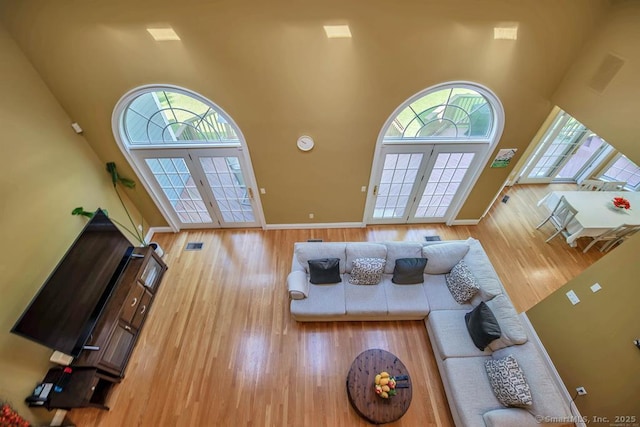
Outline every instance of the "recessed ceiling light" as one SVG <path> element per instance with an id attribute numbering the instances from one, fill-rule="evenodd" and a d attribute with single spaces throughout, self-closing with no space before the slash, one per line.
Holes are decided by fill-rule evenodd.
<path id="1" fill-rule="evenodd" d="M 327 38 L 351 38 L 352 36 L 348 25 L 325 25 L 324 28 Z"/>
<path id="2" fill-rule="evenodd" d="M 494 39 L 517 40 L 518 29 L 518 25 L 511 25 L 509 26 L 502 26 L 494 27 Z"/>
<path id="3" fill-rule="evenodd" d="M 181 39 L 174 30 L 170 27 L 166 27 L 164 28 L 147 28 L 147 30 L 156 41 L 176 41 Z"/>

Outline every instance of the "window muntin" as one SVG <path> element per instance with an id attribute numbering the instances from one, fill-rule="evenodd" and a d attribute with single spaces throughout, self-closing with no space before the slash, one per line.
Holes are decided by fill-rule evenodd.
<path id="1" fill-rule="evenodd" d="M 610 181 L 622 181 L 627 182 L 625 188 L 631 189 L 634 191 L 640 191 L 640 167 L 623 155 L 619 155 L 619 157 L 605 170 L 600 177 Z"/>
<path id="2" fill-rule="evenodd" d="M 494 113 L 489 102 L 486 97 L 475 90 L 465 87 L 451 87 L 428 93 L 411 102 L 396 115 L 387 128 L 384 134 L 384 142 L 411 140 L 455 139 L 453 140 L 486 139 L 490 137 L 494 124 Z"/>
<path id="3" fill-rule="evenodd" d="M 128 104 L 122 116 L 124 139 L 130 146 L 160 146 L 170 144 L 175 144 L 240 145 L 238 134 L 222 112 L 193 96 L 174 90 L 168 90 L 152 89 L 137 96 Z"/>

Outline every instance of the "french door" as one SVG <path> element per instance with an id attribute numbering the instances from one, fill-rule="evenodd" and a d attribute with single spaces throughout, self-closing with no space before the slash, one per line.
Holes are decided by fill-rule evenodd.
<path id="1" fill-rule="evenodd" d="M 254 190 L 247 182 L 246 168 L 240 148 L 208 148 L 206 149 L 145 149 L 131 150 L 142 169 L 147 182 L 153 189 L 164 209 L 181 228 L 223 228 L 259 226 Z"/>
<path id="2" fill-rule="evenodd" d="M 381 165 L 374 170 L 375 185 L 371 196 L 373 200 L 367 216 L 367 222 L 375 224 L 392 223 L 412 223 L 447 222 L 467 191 L 473 170 L 477 170 L 479 157 L 486 151 L 488 144 L 424 144 L 412 146 L 398 145 L 383 146 L 381 153 Z"/>

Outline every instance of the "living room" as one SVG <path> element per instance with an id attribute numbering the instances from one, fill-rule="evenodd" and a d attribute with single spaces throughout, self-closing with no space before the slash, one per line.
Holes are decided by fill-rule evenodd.
<path id="1" fill-rule="evenodd" d="M 49 367 L 50 351 L 7 332 L 85 223 L 69 214 L 77 206 L 108 208 L 114 219 L 125 216 L 104 169 L 104 162 L 115 161 L 125 175 L 136 177 L 114 140 L 111 118 L 115 104 L 127 91 L 145 84 L 164 83 L 189 88 L 214 101 L 232 116 L 245 136 L 257 182 L 267 192 L 260 197 L 266 225 L 361 223 L 366 199 L 360 188 L 368 185 L 377 136 L 386 119 L 409 97 L 428 87 L 454 80 L 477 82 L 494 91 L 505 108 L 505 129 L 495 149 L 516 148 L 521 156 L 555 104 L 567 111 L 636 163 L 640 163 L 640 149 L 635 138 L 639 131 L 634 109 L 638 96 L 638 5 L 632 1 L 544 2 L 463 1 L 438 4 L 411 2 L 404 7 L 376 2 L 364 9 L 352 2 L 317 5 L 271 2 L 268 8 L 257 4 L 185 4 L 176 18 L 175 4 L 133 5 L 123 2 L 96 5 L 33 1 L 0 3 L 3 92 L 3 122 L 9 133 L 2 144 L 7 158 L 1 187 L 7 198 L 1 221 L 4 238 L 13 244 L 2 252 L 3 328 L 0 362 L 4 373 L 0 388 L 0 398 L 10 400 L 24 415 L 45 420 L 50 414 L 30 411 L 22 402 Z M 530 317 L 568 387 L 584 386 L 589 392 L 576 403 L 583 414 L 607 417 L 626 415 L 637 403 L 637 352 L 627 335 L 636 333 L 632 307 L 639 294 L 631 285 L 639 269 L 634 261 L 640 241 L 636 236 L 580 274 L 564 276 L 558 290 L 535 307 L 519 306 Z M 455 219 L 479 222 L 514 167 L 493 170 L 486 165 Z M 145 226 L 166 227 L 166 221 L 146 191 L 140 186 L 128 194 L 135 217 L 144 212 Z M 588 88 L 590 78 L 609 51 L 626 62 L 602 94 Z M 144 27 L 168 23 L 173 26 L 184 41 L 162 44 L 152 41 Z M 330 232 L 289 231 L 285 244 L 319 235 L 331 240 L 366 238 L 335 229 Z M 324 40 L 322 24 L 348 22 L 353 30 L 352 40 Z M 493 26 L 503 21 L 520 22 L 518 41 L 493 40 Z M 158 235 L 174 255 L 184 239 L 197 239 L 197 235 Z M 294 143 L 301 134 L 313 135 L 317 145 L 310 153 L 300 153 Z M 460 233 L 441 224 L 434 227 L 444 239 L 466 237 L 474 226 L 465 226 Z M 412 228 L 406 235 L 373 235 L 377 239 L 424 239 L 422 231 Z M 572 311 L 564 294 L 571 288 L 585 298 Z M 281 272 L 290 261 L 290 247 L 273 259 Z M 286 308 L 285 279 L 277 276 L 282 298 L 278 303 Z M 586 293 L 595 281 L 604 286 L 597 298 Z M 334 407 L 327 423 L 350 409 Z M 584 255 L 565 249 L 568 264 Z M 348 334 L 359 334 L 367 323 L 348 327 Z M 308 420 L 302 409 L 288 424 Z M 77 121 L 85 131 L 78 136 L 69 125 Z M 281 408 L 259 408 L 274 415 Z M 247 235 L 264 232 L 257 228 L 244 231 Z M 263 414 L 261 424 L 276 424 Z M 347 325 L 329 325 L 331 332 Z M 171 277 L 182 278 L 170 266 Z M 309 389 L 323 381 L 316 377 Z M 247 251 L 256 242 L 246 240 Z M 278 236 L 286 231 L 268 230 Z M 531 271 L 532 283 L 539 271 Z"/>

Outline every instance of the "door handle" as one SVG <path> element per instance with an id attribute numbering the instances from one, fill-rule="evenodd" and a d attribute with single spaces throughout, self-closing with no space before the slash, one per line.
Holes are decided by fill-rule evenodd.
<path id="1" fill-rule="evenodd" d="M 253 192 L 252 188 L 247 188 L 248 196 L 252 201 L 253 199 Z"/>
<path id="2" fill-rule="evenodd" d="M 378 192 L 378 185 L 375 185 L 373 191 L 373 195 L 376 196 L 377 196 Z"/>

